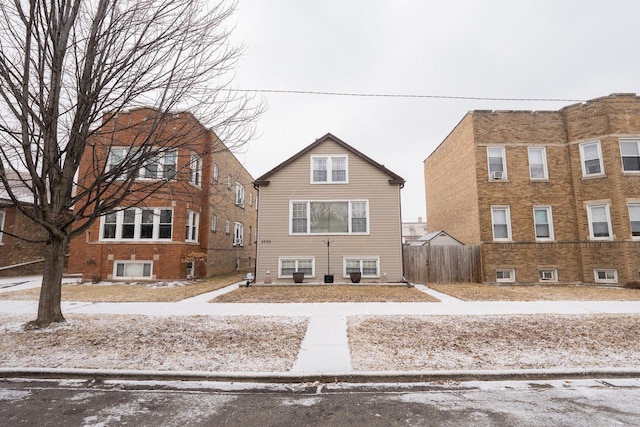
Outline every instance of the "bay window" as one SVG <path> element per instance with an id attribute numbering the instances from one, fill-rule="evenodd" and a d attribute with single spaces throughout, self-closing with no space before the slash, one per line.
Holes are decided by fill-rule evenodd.
<path id="1" fill-rule="evenodd" d="M 170 208 L 128 208 L 128 209 L 107 213 L 101 217 L 100 240 L 132 241 L 139 240 L 171 240 L 172 236 L 172 228 L 173 210 Z"/>

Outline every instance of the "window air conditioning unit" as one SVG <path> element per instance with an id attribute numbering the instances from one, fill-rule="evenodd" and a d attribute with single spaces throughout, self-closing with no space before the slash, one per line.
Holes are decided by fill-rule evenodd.
<path id="1" fill-rule="evenodd" d="M 500 180 L 504 179 L 504 172 L 502 171 L 493 171 L 491 174 L 491 178 L 493 179 Z"/>

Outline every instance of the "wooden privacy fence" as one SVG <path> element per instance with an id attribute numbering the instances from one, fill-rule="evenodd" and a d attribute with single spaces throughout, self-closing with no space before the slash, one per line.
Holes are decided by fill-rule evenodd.
<path id="1" fill-rule="evenodd" d="M 481 271 L 480 246 L 413 246 L 403 245 L 404 272 L 406 279 L 413 283 L 455 283 L 464 282 L 481 283 Z"/>

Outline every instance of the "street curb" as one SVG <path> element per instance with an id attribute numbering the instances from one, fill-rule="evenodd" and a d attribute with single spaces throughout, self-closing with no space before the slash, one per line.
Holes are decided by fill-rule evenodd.
<path id="1" fill-rule="evenodd" d="M 302 374 L 283 372 L 218 372 L 196 371 L 116 370 L 92 369 L 35 368 L 0 368 L 0 378 L 57 379 L 129 380 L 136 381 L 194 381 L 264 383 L 304 383 L 314 382 L 327 383 L 408 383 L 442 381 L 490 381 L 523 380 L 586 379 L 615 378 L 640 378 L 640 368 L 597 368 L 575 369 L 528 369 L 506 370 L 454 370 L 432 371 L 399 371 L 332 373 L 316 373 Z"/>

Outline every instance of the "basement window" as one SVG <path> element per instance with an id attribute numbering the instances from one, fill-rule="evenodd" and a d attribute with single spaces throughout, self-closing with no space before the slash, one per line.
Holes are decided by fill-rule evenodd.
<path id="1" fill-rule="evenodd" d="M 614 284 L 618 283 L 617 270 L 613 269 L 594 269 L 595 282 L 598 283 L 614 283 Z"/>
<path id="2" fill-rule="evenodd" d="M 539 271 L 539 281 L 542 282 L 557 282 L 558 280 L 558 274 L 556 269 L 544 269 Z"/>
<path id="3" fill-rule="evenodd" d="M 139 262 L 117 261 L 114 264 L 114 277 L 117 279 L 138 280 L 143 279 L 151 279 L 152 275 L 152 270 L 153 262 Z"/>
<path id="4" fill-rule="evenodd" d="M 496 272 L 496 281 L 500 283 L 511 283 L 515 282 L 515 270 L 513 269 L 497 269 Z"/>

